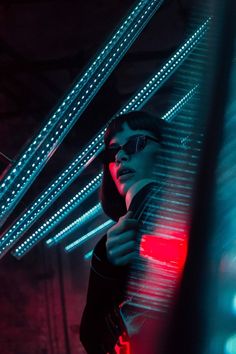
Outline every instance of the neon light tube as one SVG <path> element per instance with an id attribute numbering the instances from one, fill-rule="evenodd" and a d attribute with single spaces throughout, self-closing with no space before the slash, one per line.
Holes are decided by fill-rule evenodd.
<path id="1" fill-rule="evenodd" d="M 0 188 L 0 195 L 2 203 L 0 210 L 0 226 L 1 226 L 43 168 L 48 160 L 52 155 L 76 122 L 106 80 L 153 15 L 161 5 L 164 0 L 140 0 L 124 21 L 108 43 L 107 43 L 87 70 L 83 73 L 78 82 L 59 106 L 56 111 L 46 124 L 5 177 Z"/>
<path id="2" fill-rule="evenodd" d="M 85 149 L 54 181 L 42 194 L 29 208 L 12 227 L 12 232 L 16 232 L 16 229 L 27 219 L 29 220 L 25 224 L 24 232 L 36 221 L 38 217 L 42 215 L 47 209 L 80 174 L 84 168 L 84 164 L 88 165 L 100 150 L 102 145 L 102 137 L 105 131 L 105 126 L 92 141 L 87 145 Z M 186 57 L 194 47 L 200 40 L 208 28 L 210 18 L 198 28 L 198 29 L 176 52 L 167 62 L 149 81 L 144 87 L 135 94 L 124 108 L 119 111 L 116 115 L 129 112 L 134 106 L 137 110 L 141 108 L 146 101 L 152 97 L 152 96 L 165 81 L 177 68 L 177 66 L 173 66 L 173 58 L 178 61 L 179 65 L 183 62 Z M 163 118 L 169 121 L 173 118 L 179 110 L 196 92 L 198 85 L 194 85 L 196 86 L 181 99 Z M 144 94 L 145 100 L 142 98 Z"/>
<path id="3" fill-rule="evenodd" d="M 101 182 L 102 173 L 101 173 L 92 180 L 81 190 L 46 221 L 35 231 L 25 240 L 19 248 L 20 250 L 27 249 L 28 251 L 42 239 L 55 227 L 61 222 L 76 208 L 89 196 L 98 188 Z M 21 231 L 14 237 L 7 240 L 1 244 L 0 249 L 0 258 L 2 258 L 9 249 L 19 240 L 22 235 Z"/>
<path id="4" fill-rule="evenodd" d="M 106 230 L 114 224 L 116 223 L 112 220 L 109 220 L 104 223 L 100 225 L 99 226 L 88 233 L 84 235 L 77 240 L 70 244 L 65 247 L 65 251 L 67 252 L 71 252 L 72 251 L 76 248 L 80 246 L 91 238 L 97 236 L 101 231 L 105 231 Z"/>
<path id="5" fill-rule="evenodd" d="M 25 224 L 24 231 L 21 227 L 21 232 L 25 232 L 32 224 L 55 200 L 80 173 L 83 167 L 77 165 L 79 158 L 76 158 L 69 166 L 52 184 L 16 223 L 9 232 L 8 235 L 10 238 L 10 231 L 14 234 L 23 222 L 28 218 L 27 222 Z M 171 66 L 167 63 L 173 63 L 172 58 L 176 58 L 180 64 L 186 57 L 183 53 L 183 47 L 189 55 L 190 51 L 189 46 L 193 49 L 206 31 L 210 20 L 210 17 L 198 29 L 180 48 L 166 64 L 151 79 L 129 102 L 118 114 L 127 112 L 132 108 L 131 102 L 136 102 L 136 108 L 138 108 L 138 104 L 143 105 L 143 100 L 141 94 L 143 91 L 144 93 L 148 87 L 149 91 L 150 97 L 154 94 L 159 87 L 159 86 L 155 84 L 161 80 L 161 84 L 163 84 L 166 77 L 166 71 L 171 75 L 176 70 L 177 66 Z M 182 107 L 196 92 L 198 85 L 195 85 L 181 100 L 162 117 L 163 119 L 170 120 L 175 116 Z M 85 151 L 90 152 L 90 161 L 92 154 L 90 148 L 96 149 L 96 145 L 92 144 L 96 141 L 99 145 L 98 149 L 100 149 L 102 144 L 102 135 L 104 134 L 105 128 L 103 128 L 92 142 L 87 146 L 85 150 L 81 155 L 85 154 Z M 149 88 L 151 83 L 154 85 L 155 91 Z M 161 79 L 160 72 L 163 76 L 163 80 Z M 147 95 L 145 92 L 145 94 L 147 100 Z"/>
<path id="6" fill-rule="evenodd" d="M 54 246 L 63 240 L 68 236 L 78 229 L 85 223 L 89 221 L 102 213 L 102 208 L 100 204 L 101 203 L 98 203 L 92 208 L 82 215 L 82 216 L 78 218 L 73 222 L 65 227 L 64 229 L 59 232 L 53 237 L 47 240 L 46 243 L 48 247 Z M 15 253 L 17 252 L 17 248 L 14 252 Z"/>
<path id="7" fill-rule="evenodd" d="M 90 260 L 91 259 L 93 254 L 93 250 L 92 250 L 88 252 L 84 255 L 84 259 L 86 260 Z"/>
<path id="8" fill-rule="evenodd" d="M 173 116 L 177 114 L 183 107 L 193 96 L 196 92 L 197 88 L 197 84 L 193 89 L 188 92 L 179 102 L 166 113 L 163 117 L 169 120 L 173 118 Z M 59 242 L 66 237 L 72 233 L 75 229 L 79 228 L 80 224 L 79 221 L 74 221 L 73 223 L 61 231 L 53 238 L 47 241 L 47 245 L 50 246 Z M 5 243 L 7 239 L 14 239 L 15 241 L 20 239 L 20 238 L 28 227 L 28 226 L 31 221 L 30 217 L 27 223 L 23 224 L 21 228 L 12 236 L 13 232 L 15 231 L 14 226 L 4 235 L 0 243 L 0 247 Z M 34 246 L 44 237 L 56 226 L 52 224 L 46 228 L 47 232 L 42 232 L 41 230 L 41 235 L 40 239 L 36 238 Z M 22 255 L 22 248 L 17 247 L 13 252 L 13 255 L 19 258 L 19 251 Z M 28 238 L 23 244 L 27 246 L 27 240 L 31 244 L 30 250 L 33 246 L 32 239 Z M 92 218 L 92 214 L 87 214 L 89 215 L 84 216 L 85 220 L 89 219 L 90 215 Z M 62 220 L 57 217 L 57 224 Z M 32 218 L 34 217 L 34 213 L 31 217 Z M 28 250 L 30 248 L 25 248 Z M 15 225 L 17 226 L 17 222 Z M 0 251 L 1 253 L 1 247 Z"/>

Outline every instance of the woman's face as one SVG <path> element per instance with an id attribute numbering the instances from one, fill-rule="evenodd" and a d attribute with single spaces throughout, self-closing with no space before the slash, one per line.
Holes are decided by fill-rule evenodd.
<path id="1" fill-rule="evenodd" d="M 156 179 L 153 175 L 155 164 L 158 154 L 160 154 L 160 146 L 156 141 L 148 140 L 146 145 L 143 150 L 131 155 L 129 155 L 122 149 L 118 151 L 115 158 L 115 162 L 109 162 L 109 170 L 117 189 L 121 196 L 125 197 L 127 192 L 131 186 L 135 183 L 140 181 L 144 179 Z M 139 135 L 144 135 L 155 138 L 155 137 L 151 132 L 144 130 L 134 130 L 129 127 L 127 123 L 123 123 L 123 130 L 114 135 L 109 143 L 109 147 L 118 147 L 125 144 L 132 136 Z M 131 172 L 125 173 L 128 172 L 123 169 L 127 169 Z M 121 173 L 122 169 L 124 173 L 125 174 Z"/>

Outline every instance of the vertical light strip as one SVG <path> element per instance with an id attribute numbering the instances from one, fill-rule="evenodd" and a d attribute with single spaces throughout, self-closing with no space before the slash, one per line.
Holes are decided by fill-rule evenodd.
<path id="1" fill-rule="evenodd" d="M 90 66 L 82 75 L 78 82 L 69 94 L 59 106 L 56 111 L 43 128 L 38 135 L 25 151 L 4 179 L 0 187 L 1 206 L 0 211 L 0 224 L 1 226 L 30 186 L 41 170 L 76 122 L 100 88 L 127 51 L 157 10 L 162 4 L 163 0 L 140 0 L 110 40 L 101 51 L 95 60 Z"/>
<path id="2" fill-rule="evenodd" d="M 51 184 L 17 221 L 8 232 L 8 237 L 14 236 L 18 229 L 21 227 L 21 232 L 26 232 L 29 228 L 51 205 L 63 192 L 80 174 L 84 169 L 92 160 L 101 149 L 102 145 L 102 138 L 105 131 L 105 126 L 97 135 L 76 158 Z M 195 47 L 209 27 L 210 18 L 208 18 L 194 33 L 174 54 L 167 62 L 133 97 L 116 115 L 129 112 L 133 106 L 136 110 L 140 109 L 147 100 L 151 98 L 154 93 L 162 86 L 167 78 L 174 73 L 178 66 L 173 65 L 173 57 L 177 60 L 179 64 L 183 62 L 186 57 Z M 163 117 L 163 119 L 170 120 L 177 112 L 181 105 L 183 105 L 190 99 L 197 89 L 197 84 L 184 98 Z M 5 238 L 5 234 L 1 235 Z M 2 241 L 0 239 L 0 247 Z M 21 226 L 24 222 L 24 227 Z M 146 98 L 144 100 L 142 95 Z"/>
<path id="3" fill-rule="evenodd" d="M 77 240 L 70 244 L 65 247 L 65 251 L 68 252 L 70 252 L 82 245 L 82 244 L 86 242 L 91 238 L 93 238 L 103 231 L 104 232 L 106 232 L 108 228 L 109 228 L 116 223 L 115 222 L 111 220 L 109 220 L 104 223 L 100 225 L 91 231 L 81 237 Z"/>
<path id="4" fill-rule="evenodd" d="M 54 228 L 61 222 L 76 208 L 89 196 L 96 190 L 97 190 L 101 182 L 102 173 L 100 173 L 72 198 L 56 212 L 48 219 L 35 231 L 18 247 L 21 249 L 27 250 L 27 252 L 42 239 Z M 3 243 L 0 248 L 0 260 L 4 256 L 9 249 L 21 238 L 22 234 L 19 229 L 17 234 L 13 237 Z"/>

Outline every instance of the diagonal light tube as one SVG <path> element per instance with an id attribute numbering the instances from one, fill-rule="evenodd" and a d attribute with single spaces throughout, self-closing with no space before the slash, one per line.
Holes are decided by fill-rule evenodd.
<path id="1" fill-rule="evenodd" d="M 2 239 L 0 241 L 0 245 L 17 232 L 17 228 L 21 227 L 22 236 L 29 228 L 47 209 L 62 193 L 80 174 L 89 163 L 101 149 L 102 143 L 102 137 L 105 131 L 105 126 L 91 142 L 87 145 L 85 149 L 53 182 L 29 208 L 6 233 L 2 235 Z M 175 71 L 188 55 L 196 46 L 209 27 L 209 25 L 211 18 L 208 18 L 194 33 L 174 54 L 164 65 L 131 99 L 116 115 L 119 114 L 126 113 L 133 109 L 137 110 L 141 108 Z M 195 88 L 186 95 L 194 94 Z M 182 102 L 177 103 L 182 105 L 187 98 L 184 97 Z M 168 112 L 171 118 L 172 112 Z M 176 65 L 174 59 L 179 63 Z M 24 227 L 20 226 L 24 223 Z M 174 113 L 174 106 L 173 108 L 173 115 Z"/>
<path id="2" fill-rule="evenodd" d="M 58 211 L 48 221 L 44 222 L 44 224 L 32 234 L 19 246 L 11 253 L 18 259 L 22 257 L 49 233 L 56 226 L 65 218 L 58 218 Z M 68 225 L 56 235 L 47 241 L 47 245 L 50 246 L 54 245 L 58 243 L 70 235 L 71 233 L 80 228 L 80 227 L 85 221 L 88 222 L 90 218 L 96 216 L 96 212 L 100 212 L 98 205 L 89 210 L 87 212 L 70 224 Z M 170 109 L 162 118 L 164 119 L 171 120 L 193 96 L 196 92 L 198 85 L 195 85 L 191 90 Z M 71 206 L 70 211 L 73 211 L 74 208 L 77 207 L 77 203 L 75 206 Z M 56 215 L 56 220 L 52 223 L 50 220 L 54 219 Z M 21 237 L 19 233 L 19 236 L 17 236 L 17 240 Z M 0 247 L 0 259 L 2 251 Z M 94 213 L 94 208 L 98 210 Z M 67 211 L 67 216 L 69 213 Z"/>
<path id="3" fill-rule="evenodd" d="M 54 236 L 46 241 L 47 247 L 51 247 L 57 244 L 63 240 L 68 236 L 80 228 L 83 224 L 88 222 L 99 215 L 102 214 L 103 211 L 100 203 L 98 203 L 93 207 L 91 208 L 81 216 L 68 225 Z M 14 252 L 14 256 L 17 252 L 17 247 L 15 251 Z"/>
<path id="4" fill-rule="evenodd" d="M 108 43 L 102 49 L 94 61 L 89 67 L 81 76 L 78 82 L 58 107 L 37 136 L 23 153 L 5 177 L 0 187 L 0 196 L 1 200 L 0 213 L 0 226 L 2 225 L 45 165 L 86 108 L 116 66 L 148 22 L 161 5 L 164 0 L 140 0 L 124 21 Z"/>
<path id="5" fill-rule="evenodd" d="M 101 182 L 102 172 L 96 176 L 83 188 L 65 204 L 55 213 L 48 219 L 36 230 L 21 244 L 20 249 L 29 250 L 49 233 L 51 229 L 55 228 L 62 221 L 76 208 L 85 200 L 96 190 L 97 190 Z M 6 253 L 19 239 L 21 235 L 16 234 L 15 238 L 12 238 L 3 244 L 0 249 L 0 258 L 2 258 Z"/>
<path id="6" fill-rule="evenodd" d="M 56 235 L 48 240 L 46 243 L 49 247 L 57 244 L 63 240 L 76 230 L 78 230 L 84 222 L 88 222 L 91 217 L 97 216 L 96 214 L 100 212 L 99 204 L 95 205 L 95 206 L 80 217 L 70 224 L 68 225 Z M 23 257 L 34 246 L 52 230 L 57 224 L 51 224 L 48 228 L 47 223 L 44 223 L 45 226 L 40 232 L 40 237 L 34 238 L 32 237 L 35 233 L 27 238 L 22 244 L 15 249 L 12 253 L 15 257 L 19 259 Z M 195 85 L 191 90 L 170 109 L 162 118 L 168 120 L 168 121 L 172 119 L 194 95 L 198 89 L 198 85 Z M 37 230 L 36 233 L 39 233 Z M 76 244 L 73 246 L 76 247 Z M 80 243 L 77 244 L 80 245 Z"/>
<path id="7" fill-rule="evenodd" d="M 93 238 L 98 235 L 101 231 L 106 232 L 108 228 L 109 228 L 116 223 L 112 220 L 109 220 L 104 223 L 100 225 L 91 231 L 81 237 L 77 240 L 70 244 L 65 247 L 65 251 L 67 252 L 71 252 L 72 251 L 76 248 L 80 246 L 91 238 Z"/>

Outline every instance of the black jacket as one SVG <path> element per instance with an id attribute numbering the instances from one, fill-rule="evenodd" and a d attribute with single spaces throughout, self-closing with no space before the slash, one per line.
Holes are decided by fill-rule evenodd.
<path id="1" fill-rule="evenodd" d="M 124 294 L 126 287 L 127 278 L 129 267 L 127 266 L 113 266 L 108 260 L 106 254 L 106 242 L 107 236 L 105 235 L 100 240 L 95 247 L 92 258 L 90 275 L 87 296 L 87 302 L 82 317 L 80 329 L 80 339 L 88 354 L 106 354 L 113 351 L 112 350 L 120 334 L 121 336 L 122 323 L 116 327 L 116 321 L 120 321 L 116 315 L 116 311 L 124 299 Z M 144 201 L 145 197 L 152 187 L 153 183 L 147 185 L 140 191 L 136 194 L 131 203 L 129 210 L 136 212 Z"/>

